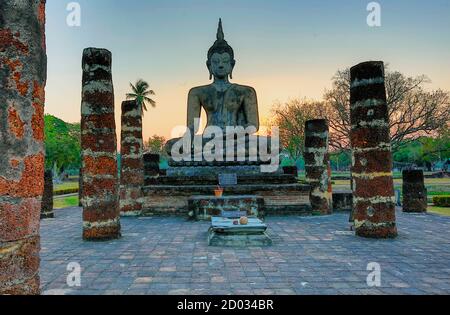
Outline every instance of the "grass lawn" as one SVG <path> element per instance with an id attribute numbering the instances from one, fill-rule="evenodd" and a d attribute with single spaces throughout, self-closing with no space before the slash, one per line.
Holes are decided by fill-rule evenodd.
<path id="1" fill-rule="evenodd" d="M 425 178 L 425 185 L 428 190 L 428 195 L 443 195 L 450 194 L 450 178 Z M 338 189 L 350 189 L 350 180 L 333 180 L 333 188 Z M 402 179 L 394 179 L 394 184 L 396 189 L 401 189 L 402 183 Z"/>
<path id="2" fill-rule="evenodd" d="M 62 182 L 64 183 L 54 185 L 54 187 L 53 189 L 54 193 L 65 190 L 70 189 L 77 189 L 79 188 L 79 184 L 77 180 L 76 182 Z"/>
<path id="3" fill-rule="evenodd" d="M 75 182 L 62 182 L 64 183 L 54 185 L 54 191 L 60 190 L 71 189 L 78 188 L 79 184 L 77 181 Z"/>
<path id="4" fill-rule="evenodd" d="M 427 208 L 427 210 L 428 212 L 437 214 L 445 216 L 450 216 L 450 207 L 438 207 L 431 205 L 430 204 Z"/>
<path id="5" fill-rule="evenodd" d="M 59 209 L 71 207 L 77 207 L 79 203 L 78 198 L 78 196 L 68 196 L 70 197 L 58 198 L 54 198 L 54 209 Z"/>

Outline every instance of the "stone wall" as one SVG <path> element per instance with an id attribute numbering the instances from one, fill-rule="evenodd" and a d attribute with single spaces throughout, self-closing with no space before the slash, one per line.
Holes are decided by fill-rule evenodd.
<path id="1" fill-rule="evenodd" d="M 40 241 L 39 230 L 41 205 L 44 183 L 44 113 L 46 74 L 47 66 L 45 36 L 45 0 L 18 1 L 14 0 L 0 0 L 0 178 L 0 294 L 39 294 L 39 260 Z"/>

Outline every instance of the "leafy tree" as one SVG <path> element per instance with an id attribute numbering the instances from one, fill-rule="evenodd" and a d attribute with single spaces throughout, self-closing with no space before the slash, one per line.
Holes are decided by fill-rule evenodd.
<path id="1" fill-rule="evenodd" d="M 163 156 L 165 153 L 164 147 L 166 143 L 167 142 L 165 137 L 156 135 L 154 135 L 147 140 L 144 144 L 145 149 L 150 152 L 152 153 L 159 154 Z"/>
<path id="2" fill-rule="evenodd" d="M 154 91 L 149 89 L 149 84 L 145 81 L 141 79 L 139 79 L 134 86 L 131 82 L 130 84 L 132 91 L 132 93 L 127 93 L 126 96 L 127 99 L 131 99 L 136 100 L 137 104 L 138 103 L 141 110 L 142 116 L 144 113 L 144 111 L 147 111 L 147 103 L 149 103 L 152 107 L 156 107 L 156 102 L 148 96 L 155 95 Z"/>
<path id="3" fill-rule="evenodd" d="M 46 169 L 52 169 L 55 165 L 58 170 L 62 170 L 72 168 L 79 168 L 81 165 L 81 159 L 80 155 L 81 151 L 81 137 L 80 124 L 78 123 L 73 124 L 67 123 L 62 120 L 51 115 L 45 115 L 44 119 L 45 125 L 45 141 L 46 159 L 45 163 Z"/>
<path id="4" fill-rule="evenodd" d="M 297 161 L 302 156 L 304 149 L 304 144 L 305 124 L 307 120 L 323 118 L 326 118 L 327 112 L 324 102 L 321 102 L 304 99 L 293 99 L 285 103 L 275 103 L 272 108 L 272 118 L 269 122 L 270 125 L 279 127 L 280 133 L 280 143 L 294 161 Z"/>
<path id="5" fill-rule="evenodd" d="M 409 77 L 397 71 L 390 71 L 386 66 L 385 73 L 385 81 L 387 97 L 388 112 L 390 120 L 391 142 L 394 151 L 407 142 L 412 141 L 424 136 L 435 136 L 441 133 L 442 128 L 448 127 L 450 119 L 450 93 L 442 90 L 426 91 L 424 85 L 430 81 L 426 76 Z M 326 91 L 324 98 L 330 108 L 328 115 L 331 137 L 330 145 L 343 149 L 349 147 L 350 117 L 350 69 L 345 69 L 337 72 L 333 78 L 333 86 L 331 90 Z"/>

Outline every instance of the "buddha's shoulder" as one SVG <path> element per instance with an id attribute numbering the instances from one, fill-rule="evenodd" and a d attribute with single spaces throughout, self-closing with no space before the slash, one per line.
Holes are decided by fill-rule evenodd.
<path id="1" fill-rule="evenodd" d="M 237 84 L 233 84 L 233 88 L 237 91 L 243 94 L 252 95 L 256 95 L 256 92 L 254 88 L 250 86 L 243 85 Z"/>
<path id="2" fill-rule="evenodd" d="M 202 85 L 204 86 L 199 86 L 191 88 L 189 92 L 190 95 L 196 95 L 203 94 L 208 91 L 212 89 L 212 86 L 210 85 Z"/>
<path id="3" fill-rule="evenodd" d="M 190 92 L 189 90 L 189 95 L 202 95 L 216 91 L 215 87 L 211 84 L 200 86 L 199 86 L 191 88 Z M 252 95 L 256 95 L 256 92 L 254 88 L 249 86 L 233 83 L 231 87 L 230 88 L 234 90 L 236 92 L 240 94 Z"/>

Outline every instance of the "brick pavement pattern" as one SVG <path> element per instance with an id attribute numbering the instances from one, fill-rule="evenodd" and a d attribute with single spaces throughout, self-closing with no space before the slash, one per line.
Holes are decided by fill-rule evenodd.
<path id="1" fill-rule="evenodd" d="M 267 217 L 268 231 L 274 241 L 274 245 L 270 247 L 231 248 L 207 247 L 207 236 L 208 222 L 195 222 L 176 217 L 168 218 L 122 218 L 123 238 L 102 243 L 83 241 L 80 235 L 81 211 L 79 207 L 56 211 L 56 219 L 42 222 L 41 278 L 43 294 L 247 294 L 450 294 L 450 218 L 431 214 L 411 214 L 398 212 L 399 238 L 378 240 L 358 237 L 348 230 L 348 213 L 341 213 L 320 217 Z M 81 287 L 69 288 L 65 281 L 69 273 L 66 268 L 69 262 L 77 262 L 82 266 Z M 366 280 L 368 275 L 367 266 L 372 261 L 381 265 L 381 287 L 368 287 Z"/>

